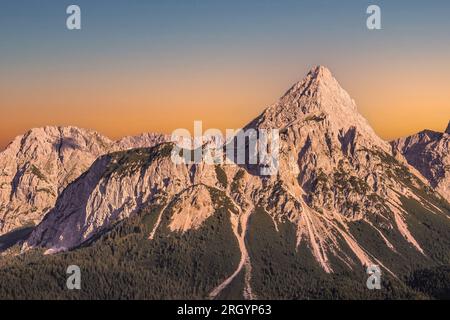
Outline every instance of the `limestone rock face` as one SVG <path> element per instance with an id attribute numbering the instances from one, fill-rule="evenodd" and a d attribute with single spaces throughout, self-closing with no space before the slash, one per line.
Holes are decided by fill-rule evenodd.
<path id="1" fill-rule="evenodd" d="M 100 157 L 87 172 L 71 184 L 59 196 L 55 206 L 35 230 L 24 246 L 24 250 L 40 247 L 51 253 L 74 248 L 115 223 L 131 216 L 148 205 L 159 205 L 161 209 L 153 230 L 149 237 L 151 242 L 163 218 L 168 221 L 171 232 L 182 232 L 199 227 L 212 213 L 214 206 L 210 196 L 212 190 L 221 191 L 233 212 L 229 217 L 242 254 L 238 270 L 213 293 L 219 292 L 242 268 L 246 268 L 246 274 L 251 274 L 251 265 L 246 248 L 245 237 L 247 224 L 256 208 L 266 211 L 272 219 L 275 229 L 288 222 L 295 226 L 298 246 L 305 243 L 318 263 L 326 272 L 335 272 L 332 261 L 341 260 L 351 269 L 356 265 L 384 264 L 376 255 L 362 246 L 350 232 L 351 225 L 356 222 L 364 222 L 382 238 L 387 249 L 395 252 L 397 244 L 386 236 L 393 230 L 418 254 L 426 255 L 427 251 L 408 227 L 409 214 L 402 202 L 405 198 L 413 199 L 435 214 L 445 216 L 445 212 L 431 201 L 439 196 L 433 192 L 406 162 L 402 155 L 393 153 L 390 145 L 377 136 L 365 119 L 358 113 L 355 103 L 326 68 L 320 66 L 312 69 L 304 79 L 296 84 L 276 103 L 268 108 L 257 118 L 248 124 L 244 129 L 278 129 L 280 133 L 279 171 L 273 176 L 261 176 L 253 165 L 220 164 L 210 165 L 204 162 L 191 164 L 175 164 L 171 158 L 173 143 L 167 143 L 148 148 L 117 152 Z M 416 195 L 421 190 L 421 196 Z"/>
<path id="2" fill-rule="evenodd" d="M 411 136 L 393 141 L 392 144 L 394 152 L 400 153 L 407 159 L 408 163 L 414 167 L 429 181 L 430 185 L 450 202 L 450 122 L 445 132 L 442 133 L 429 130 L 425 130 Z"/>
<path id="3" fill-rule="evenodd" d="M 31 130 L 24 135 L 17 137 L 5 150 L 0 153 L 0 235 L 28 224 L 37 224 L 54 205 L 57 198 L 66 187 L 88 169 L 99 156 L 113 151 L 152 146 L 165 140 L 165 136 L 154 134 L 135 137 L 128 137 L 116 142 L 94 131 L 71 127 L 45 127 Z"/>
<path id="4" fill-rule="evenodd" d="M 72 248 L 82 243 L 100 231 L 108 227 L 113 223 L 131 216 L 150 203 L 161 205 L 163 213 L 175 197 L 177 198 L 170 210 L 173 214 L 170 225 L 170 229 L 186 231 L 193 227 L 197 227 L 209 216 L 214 212 L 211 199 L 205 185 L 215 186 L 217 180 L 213 171 L 213 179 L 199 166 L 194 171 L 190 165 L 176 164 L 171 160 L 172 143 L 167 143 L 146 149 L 137 149 L 109 154 L 98 159 L 86 173 L 70 185 L 59 198 L 55 206 L 33 233 L 28 241 L 27 246 L 43 246 L 49 249 L 48 253 L 58 252 Z"/>
<path id="5" fill-rule="evenodd" d="M 198 229 L 207 218 L 213 215 L 214 211 L 214 203 L 206 186 L 202 185 L 197 185 L 186 190 L 186 192 L 182 193 L 174 204 L 172 210 L 172 215 L 169 227 L 171 231 L 183 232 L 192 229 L 190 228 Z"/>
<path id="6" fill-rule="evenodd" d="M 119 151 L 132 149 L 137 148 L 143 148 L 150 147 L 164 142 L 171 141 L 169 136 L 156 133 L 145 133 L 135 136 L 128 136 L 121 139 L 114 143 L 113 151 Z"/>
<path id="7" fill-rule="evenodd" d="M 319 66 L 312 69 L 303 80 L 298 82 L 290 88 L 278 102 L 268 108 L 257 118 L 248 127 L 269 128 L 278 128 L 285 131 L 291 128 L 304 127 L 314 123 L 324 123 L 328 130 L 337 134 L 341 144 L 345 147 L 347 151 L 351 151 L 351 144 L 355 139 L 359 139 L 361 144 L 366 144 L 388 152 L 389 148 L 389 144 L 378 137 L 364 117 L 358 113 L 357 107 L 355 102 L 350 96 L 339 84 L 327 67 Z"/>
<path id="8" fill-rule="evenodd" d="M 413 189 L 425 187 L 422 178 L 417 176 L 401 156 L 395 158 L 388 143 L 378 137 L 365 119 L 358 112 L 354 101 L 326 68 L 320 66 L 311 70 L 305 79 L 296 84 L 276 103 L 268 108 L 256 119 L 249 124 L 246 128 L 263 129 L 279 128 L 281 134 L 279 168 L 279 174 L 265 179 L 266 191 L 260 197 L 266 210 L 273 218 L 276 225 L 286 218 L 297 225 L 298 244 L 305 240 L 317 260 L 327 272 L 333 271 L 328 257 L 343 255 L 341 242 L 346 243 L 358 258 L 361 264 L 382 263 L 363 250 L 348 231 L 349 225 L 355 221 L 366 221 L 377 230 L 388 229 L 396 229 L 418 251 L 423 253 L 423 249 L 410 232 L 406 224 L 407 212 L 402 208 L 401 195 L 407 197 L 415 197 Z M 428 207 L 432 207 L 431 203 L 423 203 Z"/>

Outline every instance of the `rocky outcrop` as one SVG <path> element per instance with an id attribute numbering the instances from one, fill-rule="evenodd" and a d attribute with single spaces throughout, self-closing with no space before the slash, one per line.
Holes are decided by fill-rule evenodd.
<path id="1" fill-rule="evenodd" d="M 114 143 L 112 151 L 120 151 L 132 149 L 137 148 L 144 148 L 149 147 L 165 142 L 170 141 L 170 136 L 156 133 L 145 133 L 135 136 L 128 136 L 121 139 Z"/>
<path id="2" fill-rule="evenodd" d="M 87 172 L 67 188 L 59 198 L 55 206 L 37 228 L 28 241 L 28 246 L 43 246 L 49 249 L 48 254 L 75 247 L 116 222 L 131 216 L 150 203 L 162 206 L 161 213 L 168 211 L 172 212 L 169 228 L 174 231 L 183 231 L 197 227 L 210 215 L 214 212 L 212 201 L 204 185 L 215 186 L 217 180 L 213 171 L 211 175 L 205 173 L 205 167 L 196 166 L 195 173 L 192 167 L 181 164 L 175 164 L 171 159 L 172 143 L 165 143 L 149 149 L 138 149 L 106 155 L 97 160 Z"/>
<path id="3" fill-rule="evenodd" d="M 57 198 L 66 187 L 88 169 L 98 157 L 107 153 L 119 150 L 125 150 L 137 147 L 148 147 L 167 140 L 165 136 L 154 134 L 148 134 L 135 137 L 127 137 L 115 142 L 97 132 L 73 127 L 45 127 L 31 130 L 24 135 L 17 137 L 5 150 L 0 153 L 0 235 L 17 228 L 30 224 L 37 224 L 53 207 Z"/>
<path id="4" fill-rule="evenodd" d="M 266 179 L 265 184 L 271 186 L 263 198 L 265 208 L 273 218 L 276 225 L 284 219 L 288 219 L 297 225 L 298 245 L 305 241 L 324 270 L 331 272 L 330 256 L 343 256 L 342 246 L 338 243 L 346 243 L 358 258 L 361 264 L 366 265 L 370 262 L 381 264 L 376 258 L 363 250 L 348 231 L 349 224 L 354 221 L 367 220 L 376 229 L 396 228 L 419 253 L 424 251 L 409 231 L 405 223 L 407 213 L 402 207 L 400 196 L 414 197 L 413 188 L 424 188 L 422 180 L 413 174 L 406 165 L 394 157 L 387 142 L 378 137 L 364 118 L 358 113 L 356 105 L 347 92 L 342 89 L 329 70 L 320 66 L 310 71 L 306 78 L 296 84 L 276 103 L 268 108 L 256 119 L 249 124 L 246 128 L 279 128 L 281 134 L 279 172 L 277 176 Z M 428 207 L 432 207 L 431 203 L 423 203 Z"/>
<path id="5" fill-rule="evenodd" d="M 213 201 L 211 198 L 210 193 L 206 186 L 202 185 L 196 185 L 191 188 L 189 188 L 177 198 L 171 209 L 172 211 L 169 227 L 170 230 L 176 232 L 184 232 L 191 229 L 198 229 L 209 217 L 213 215 L 215 211 Z"/>
<path id="6" fill-rule="evenodd" d="M 418 170 L 429 182 L 431 186 L 450 202 L 450 122 L 445 132 L 442 133 L 429 130 L 425 130 L 411 136 L 393 141 L 392 146 L 395 153 L 400 153 L 407 159 L 408 163 Z"/>

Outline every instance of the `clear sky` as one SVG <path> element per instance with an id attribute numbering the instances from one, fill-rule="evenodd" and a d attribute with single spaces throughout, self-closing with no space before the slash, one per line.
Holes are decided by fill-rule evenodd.
<path id="1" fill-rule="evenodd" d="M 48 125 L 73 125 L 94 129 L 113 138 L 150 131 L 169 132 L 176 128 L 192 128 L 194 120 L 203 120 L 204 126 L 223 129 L 241 127 L 276 100 L 296 81 L 300 80 L 312 66 L 320 64 L 329 67 L 341 84 L 355 99 L 361 112 L 383 138 L 388 139 L 409 134 L 426 128 L 444 131 L 450 116 L 450 2 L 446 0 L 420 1 L 310 0 L 93 0 L 1 0 L 0 5 L 0 148 L 30 128 Z M 77 3 L 82 9 L 82 31 L 66 30 L 66 7 Z M 382 30 L 370 31 L 366 28 L 366 9 L 369 4 L 379 4 L 382 14 Z"/>

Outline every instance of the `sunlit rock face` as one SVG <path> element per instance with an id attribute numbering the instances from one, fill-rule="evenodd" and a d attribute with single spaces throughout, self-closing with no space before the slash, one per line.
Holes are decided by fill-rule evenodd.
<path id="1" fill-rule="evenodd" d="M 402 154 L 407 159 L 408 163 L 416 168 L 429 182 L 431 186 L 450 202 L 450 154 L 449 150 L 450 142 L 450 122 L 444 133 L 429 130 L 425 130 L 411 136 L 393 141 L 392 144 L 394 151 Z"/>
<path id="2" fill-rule="evenodd" d="M 45 215 L 54 205 L 57 198 L 66 187 L 88 169 L 99 156 L 117 150 L 125 150 L 137 147 L 152 146 L 166 140 L 163 135 L 145 135 L 134 137 L 127 137 L 115 142 L 97 132 L 75 127 L 46 127 L 33 129 L 23 135 L 16 138 L 5 150 L 0 153 L 0 235 L 12 230 L 26 225 L 39 223 Z"/>
<path id="3" fill-rule="evenodd" d="M 240 268 L 245 268 L 249 274 L 251 267 L 245 241 L 245 231 L 255 209 L 261 209 L 268 213 L 277 231 L 286 222 L 295 226 L 297 246 L 307 245 L 318 265 L 327 273 L 335 272 L 333 261 L 340 261 L 349 268 L 377 264 L 391 272 L 382 260 L 362 245 L 351 232 L 351 224 L 362 221 L 383 240 L 383 246 L 395 253 L 398 245 L 386 235 L 393 230 L 406 242 L 408 247 L 419 255 L 426 255 L 427 251 L 408 227 L 409 212 L 403 206 L 403 199 L 413 199 L 435 214 L 444 216 L 445 212 L 430 201 L 438 196 L 427 186 L 425 178 L 408 164 L 400 153 L 393 153 L 390 145 L 377 136 L 366 120 L 358 112 L 355 102 L 325 67 L 320 66 L 312 69 L 303 80 L 297 83 L 277 102 L 248 124 L 244 129 L 278 129 L 280 133 L 279 171 L 273 176 L 261 176 L 251 166 L 231 164 L 175 164 L 171 158 L 173 143 L 160 144 L 155 147 L 116 152 L 100 157 L 81 177 L 70 184 L 59 196 L 56 203 L 25 244 L 22 249 L 43 248 L 52 253 L 74 248 L 118 222 L 134 215 L 149 205 L 158 205 L 161 209 L 148 241 L 156 241 L 154 235 L 163 220 L 167 221 L 170 232 L 184 232 L 198 229 L 213 213 L 218 204 L 214 202 L 211 193 L 220 191 L 232 212 L 229 217 L 242 254 Z"/>

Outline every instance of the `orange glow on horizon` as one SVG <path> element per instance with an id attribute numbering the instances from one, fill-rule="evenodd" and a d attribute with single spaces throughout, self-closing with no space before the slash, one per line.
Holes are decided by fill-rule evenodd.
<path id="1" fill-rule="evenodd" d="M 245 70 L 237 68 L 217 70 L 213 73 L 206 70 L 181 73 L 164 72 L 143 74 L 122 73 L 118 79 L 114 74 L 106 72 L 93 76 L 82 74 L 68 80 L 61 74 L 49 74 L 46 78 L 23 81 L 20 77 L 13 82 L 16 86 L 0 82 L 1 110 L 8 118 L 3 117 L 1 122 L 0 147 L 4 147 L 16 136 L 22 134 L 31 128 L 49 125 L 72 125 L 96 130 L 113 139 L 145 132 L 159 132 L 168 133 L 177 128 L 185 128 L 192 130 L 194 120 L 202 120 L 205 128 L 238 128 L 243 126 L 263 111 L 265 107 L 276 101 L 292 83 L 301 79 L 304 74 L 294 79 L 278 73 L 274 76 L 272 71 Z M 356 101 L 359 109 L 380 136 L 387 140 L 407 135 L 426 129 L 444 131 L 450 118 L 450 70 L 424 69 L 406 70 L 402 68 L 394 69 L 389 75 L 374 69 L 363 72 L 343 73 L 332 69 L 337 79 Z"/>

